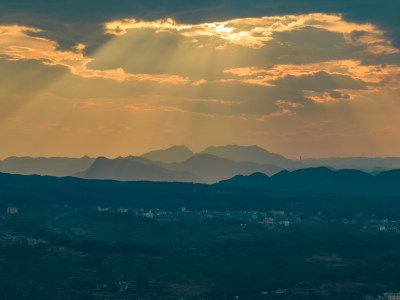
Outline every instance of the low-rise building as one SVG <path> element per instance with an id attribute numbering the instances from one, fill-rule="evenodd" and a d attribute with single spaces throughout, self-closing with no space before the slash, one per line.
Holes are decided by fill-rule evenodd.
<path id="1" fill-rule="evenodd" d="M 388 300 L 400 300 L 400 292 L 396 293 L 388 293 Z"/>
<path id="2" fill-rule="evenodd" d="M 272 210 L 268 211 L 269 214 L 276 215 L 282 215 L 282 217 L 285 213 L 284 211 L 280 210 Z"/>
<path id="3" fill-rule="evenodd" d="M 281 224 L 286 227 L 289 227 L 290 225 L 290 221 L 289 221 L 285 220 L 287 221 L 282 221 Z"/>
<path id="4" fill-rule="evenodd" d="M 7 206 L 7 214 L 18 214 L 18 208 L 13 206 L 9 206 L 8 208 Z"/>
<path id="5" fill-rule="evenodd" d="M 109 208 L 105 207 L 97 207 L 97 211 L 100 212 L 105 212 L 109 211 Z"/>
<path id="6" fill-rule="evenodd" d="M 274 219 L 271 217 L 268 217 L 264 218 L 264 223 L 266 224 L 273 225 L 274 223 Z"/>
<path id="7" fill-rule="evenodd" d="M 141 215 L 143 218 L 152 219 L 154 218 L 154 214 L 152 212 L 148 212 L 146 213 L 142 213 Z"/>

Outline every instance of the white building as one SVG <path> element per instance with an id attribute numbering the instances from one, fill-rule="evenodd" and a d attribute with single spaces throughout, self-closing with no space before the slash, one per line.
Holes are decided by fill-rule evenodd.
<path id="1" fill-rule="evenodd" d="M 109 211 L 109 208 L 105 207 L 97 207 L 97 211 L 100 212 L 105 212 Z"/>
<path id="2" fill-rule="evenodd" d="M 154 218 L 154 214 L 151 212 L 146 212 L 148 213 L 143 213 L 140 215 L 144 218 L 153 219 Z"/>
<path id="3" fill-rule="evenodd" d="M 264 219 L 264 223 L 266 224 L 270 224 L 270 225 L 274 224 L 274 219 L 271 217 L 267 217 L 265 218 Z"/>
<path id="4" fill-rule="evenodd" d="M 290 221 L 282 221 L 281 224 L 286 227 L 289 227 L 290 225 Z"/>
<path id="5" fill-rule="evenodd" d="M 7 214 L 18 214 L 18 209 L 17 207 L 13 207 L 9 206 L 11 207 L 7 207 Z"/>
<path id="6" fill-rule="evenodd" d="M 269 214 L 276 215 L 284 215 L 285 213 L 284 211 L 280 210 L 272 210 L 268 211 Z"/>
<path id="7" fill-rule="evenodd" d="M 400 292 L 396 293 L 389 293 L 388 296 L 388 300 L 400 300 Z"/>

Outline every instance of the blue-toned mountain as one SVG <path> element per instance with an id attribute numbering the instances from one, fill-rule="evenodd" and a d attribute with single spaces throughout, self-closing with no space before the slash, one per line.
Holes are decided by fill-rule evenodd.
<path id="1" fill-rule="evenodd" d="M 394 170 L 382 172 L 375 176 L 358 170 L 345 169 L 336 171 L 325 167 L 320 167 L 316 168 L 311 168 L 299 169 L 291 172 L 284 170 L 270 177 L 265 175 L 255 174 L 248 176 L 236 176 L 228 180 L 222 181 L 217 184 L 220 185 L 253 189 L 263 190 L 267 192 L 276 192 L 290 194 L 304 194 L 345 195 L 349 196 L 353 195 L 368 196 L 391 196 L 400 195 L 397 185 L 400 181 L 400 170 Z"/>

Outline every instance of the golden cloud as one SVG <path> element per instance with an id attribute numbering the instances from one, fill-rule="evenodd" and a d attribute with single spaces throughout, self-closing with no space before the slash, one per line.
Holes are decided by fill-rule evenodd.
<path id="1" fill-rule="evenodd" d="M 341 90 L 336 90 L 328 92 L 320 92 L 308 90 L 304 90 L 304 95 L 305 97 L 313 102 L 318 103 L 337 102 L 345 96 L 347 96 L 344 98 L 350 99 L 354 98 L 355 95 L 344 94 L 340 94 L 345 91 Z M 339 94 L 339 97 L 334 97 L 332 96 L 332 92 Z"/>
<path id="2" fill-rule="evenodd" d="M 41 37 L 31 35 L 28 33 L 41 33 L 40 29 L 16 25 L 12 26 L 0 26 L 0 56 L 8 60 L 37 60 L 46 65 L 55 66 L 62 66 L 68 68 L 72 74 L 86 78 L 101 78 L 110 79 L 121 82 L 126 80 L 149 81 L 153 81 L 161 83 L 182 84 L 190 83 L 190 79 L 186 77 L 182 77 L 177 75 L 165 74 L 134 74 L 125 72 L 122 68 L 107 70 L 97 70 L 89 69 L 87 65 L 94 60 L 93 58 L 87 57 L 81 52 L 85 49 L 85 45 L 79 44 L 74 47 L 75 51 L 68 51 L 60 50 L 58 44 L 54 41 Z"/>
<path id="3" fill-rule="evenodd" d="M 271 118 L 280 117 L 284 115 L 292 115 L 297 113 L 293 110 L 297 108 L 302 108 L 304 105 L 300 103 L 293 102 L 285 100 L 276 100 L 275 102 L 276 106 L 277 104 L 278 110 L 268 114 L 264 114 L 256 117 L 256 121 L 260 121 L 261 122 L 266 121 L 266 120 Z"/>
<path id="4" fill-rule="evenodd" d="M 384 32 L 373 25 L 368 23 L 360 24 L 343 20 L 342 15 L 338 14 L 310 13 L 312 14 L 275 16 L 256 18 L 243 18 L 235 19 L 224 22 L 219 22 L 195 24 L 178 24 L 171 18 L 152 21 L 147 21 L 132 19 L 125 19 L 112 21 L 105 24 L 105 33 L 113 35 L 124 35 L 128 30 L 141 29 L 153 29 L 157 32 L 168 31 L 176 32 L 183 36 L 191 38 L 193 42 L 198 42 L 198 38 L 205 37 L 210 37 L 217 38 L 226 43 L 257 49 L 262 47 L 273 38 L 273 33 L 280 32 L 299 30 L 309 27 L 321 29 L 332 32 L 342 33 L 348 43 L 368 44 L 370 40 L 381 41 L 381 45 L 390 48 L 389 53 L 396 50 L 383 38 Z M 367 41 L 362 35 L 357 38 L 352 37 L 352 32 L 365 32 L 369 37 Z"/>
<path id="5" fill-rule="evenodd" d="M 288 75 L 298 77 L 305 75 L 314 75 L 319 72 L 323 71 L 331 75 L 345 75 L 357 80 L 361 80 L 367 83 L 372 88 L 383 85 L 392 89 L 400 89 L 400 66 L 391 64 L 385 66 L 365 65 L 359 60 L 333 60 L 331 61 L 300 65 L 287 64 L 289 65 L 277 65 L 269 69 L 261 69 L 253 67 L 236 68 L 224 70 L 224 73 L 233 75 L 239 78 L 238 81 L 245 83 L 267 86 L 274 86 L 274 81 L 281 79 Z"/>

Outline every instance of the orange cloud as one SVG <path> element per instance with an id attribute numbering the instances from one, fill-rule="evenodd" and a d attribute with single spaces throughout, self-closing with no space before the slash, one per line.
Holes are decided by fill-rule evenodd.
<path id="1" fill-rule="evenodd" d="M 383 85 L 392 89 L 400 89 L 400 66 L 392 64 L 384 66 L 365 65 L 359 60 L 334 60 L 330 61 L 300 65 L 277 65 L 270 69 L 261 69 L 253 67 L 236 68 L 224 70 L 224 73 L 233 75 L 239 77 L 238 81 L 245 83 L 267 86 L 273 86 L 275 80 L 280 79 L 288 75 L 297 77 L 305 75 L 313 75 L 322 71 L 332 75 L 346 75 L 365 82 L 372 88 Z"/>
<path id="2" fill-rule="evenodd" d="M 344 98 L 348 99 L 352 99 L 356 96 L 355 95 L 346 93 L 347 94 L 342 93 L 345 91 L 341 90 L 337 90 L 326 92 L 320 92 L 308 90 L 303 90 L 304 96 L 308 99 L 316 103 L 320 103 L 337 102 Z M 337 93 L 339 97 L 333 97 L 332 92 Z"/>
<path id="3" fill-rule="evenodd" d="M 204 84 L 208 82 L 208 80 L 202 79 L 197 81 L 192 82 L 192 85 L 198 86 Z"/>
<path id="4" fill-rule="evenodd" d="M 350 35 L 354 32 L 366 32 L 371 40 L 380 41 L 387 47 L 391 47 L 391 51 L 395 51 L 393 47 L 383 38 L 384 32 L 373 25 L 368 23 L 364 24 L 360 24 L 343 20 L 342 15 L 336 14 L 310 13 L 312 14 L 275 16 L 256 18 L 242 18 L 221 22 L 194 24 L 178 24 L 171 18 L 147 22 L 142 20 L 128 19 L 116 20 L 105 24 L 105 32 L 114 35 L 124 35 L 128 30 L 141 29 L 154 29 L 156 32 L 169 31 L 177 32 L 183 36 L 191 38 L 193 42 L 198 42 L 197 38 L 206 37 L 212 37 L 231 44 L 257 49 L 262 47 L 269 41 L 273 39 L 273 33 L 280 32 L 299 30 L 309 27 L 321 29 L 333 32 L 342 33 L 347 42 L 362 44 L 368 43 L 362 35 L 356 39 Z M 217 47 L 225 47 L 221 45 Z"/>
<path id="5" fill-rule="evenodd" d="M 29 33 L 41 33 L 40 29 L 15 25 L 13 26 L 0 26 L 0 56 L 8 60 L 37 60 L 46 65 L 55 66 L 63 66 L 69 69 L 72 74 L 86 78 L 101 78 L 110 79 L 121 82 L 126 80 L 151 81 L 162 83 L 179 84 L 185 84 L 191 82 L 189 78 L 176 75 L 166 74 L 134 74 L 125 72 L 122 68 L 107 70 L 94 70 L 87 67 L 88 63 L 92 62 L 93 58 L 87 57 L 81 52 L 85 49 L 85 45 L 79 44 L 74 47 L 76 51 L 64 51 L 59 49 L 59 45 L 54 41 L 44 38 L 30 35 Z"/>
<path id="6" fill-rule="evenodd" d="M 148 28 L 146 29 L 167 30 L 176 30 L 178 31 L 192 28 L 192 25 L 178 25 L 174 20 L 170 18 L 164 19 L 148 22 L 142 21 L 138 21 L 135 19 L 129 19 L 125 18 L 125 19 L 109 22 L 105 24 L 106 32 L 107 34 L 120 35 L 126 34 L 127 30 L 134 29 L 143 29 Z"/>
<path id="7" fill-rule="evenodd" d="M 266 121 L 266 120 L 271 118 L 280 117 L 284 115 L 292 115 L 297 113 L 294 110 L 294 109 L 303 107 L 303 104 L 289 101 L 285 100 L 276 100 L 275 103 L 279 109 L 271 113 L 267 114 L 266 114 L 256 117 L 256 121 L 260 121 L 261 122 Z"/>
<path id="8" fill-rule="evenodd" d="M 377 55 L 396 54 L 400 53 L 400 51 L 392 46 L 390 43 L 385 43 L 387 44 L 380 44 L 370 45 L 367 47 L 367 51 L 373 54 Z"/>

